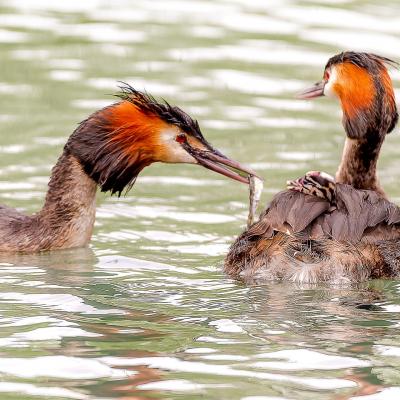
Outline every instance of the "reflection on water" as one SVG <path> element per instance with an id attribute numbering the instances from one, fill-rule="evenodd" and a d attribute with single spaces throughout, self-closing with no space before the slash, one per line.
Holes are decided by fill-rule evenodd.
<path id="1" fill-rule="evenodd" d="M 108 399 L 181 398 L 236 399 L 397 399 L 400 395 L 400 319 L 399 282 L 379 281 L 348 289 L 272 283 L 259 287 L 246 287 L 223 276 L 219 267 L 229 244 L 245 225 L 247 210 L 246 186 L 231 182 L 195 166 L 154 165 L 146 170 L 128 196 L 119 199 L 101 195 L 92 248 L 36 255 L 0 255 L 0 394 L 6 398 Z M 2 70 L 0 81 L 0 123 L 3 134 L 0 141 L 0 201 L 33 212 L 41 206 L 50 170 L 68 135 L 87 114 L 114 101 L 112 95 L 119 79 L 180 105 L 198 119 L 207 137 L 220 149 L 258 170 L 266 178 L 265 201 L 288 180 L 314 168 L 334 173 L 344 139 L 337 105 L 325 98 L 312 103 L 294 100 L 293 93 L 319 79 L 328 57 L 344 49 L 367 50 L 398 58 L 400 25 L 398 1 L 297 0 L 261 1 L 227 0 L 211 1 L 103 1 L 0 0 L 0 31 Z M 399 199 L 398 134 L 391 134 L 384 146 L 380 167 L 382 183 L 394 199 Z M 400 72 L 392 72 L 399 93 Z"/>
<path id="2" fill-rule="evenodd" d="M 173 397 L 183 393 L 198 395 L 209 393 L 212 398 L 245 398 L 247 394 L 276 396 L 285 392 L 286 398 L 299 398 L 300 391 L 306 399 L 316 393 L 322 398 L 330 398 L 334 390 L 342 398 L 363 393 L 365 386 L 379 391 L 384 381 L 393 391 L 400 352 L 396 335 L 400 321 L 395 307 L 400 287 L 394 282 L 375 282 L 358 289 L 299 287 L 291 284 L 275 283 L 260 287 L 245 287 L 223 277 L 213 269 L 201 263 L 194 267 L 188 261 L 177 265 L 147 261 L 119 255 L 98 255 L 88 249 L 77 251 L 64 251 L 52 254 L 7 256 L 1 260 L 0 277 L 2 313 L 0 347 L 3 354 L 0 364 L 0 373 L 13 378 L 0 386 L 0 391 L 41 396 L 75 398 L 135 396 L 146 397 L 168 392 Z"/>

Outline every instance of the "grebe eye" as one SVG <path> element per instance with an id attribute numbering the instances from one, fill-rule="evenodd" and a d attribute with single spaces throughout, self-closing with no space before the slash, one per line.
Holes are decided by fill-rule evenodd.
<path id="1" fill-rule="evenodd" d="M 186 136 L 185 134 L 180 134 L 176 136 L 176 141 L 181 144 L 185 143 L 187 141 Z"/>
<path id="2" fill-rule="evenodd" d="M 325 72 L 325 80 L 328 81 L 330 77 L 330 73 L 328 72 L 329 71 Z"/>

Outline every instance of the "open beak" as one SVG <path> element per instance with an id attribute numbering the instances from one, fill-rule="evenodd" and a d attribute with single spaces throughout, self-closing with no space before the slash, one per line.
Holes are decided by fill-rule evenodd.
<path id="1" fill-rule="evenodd" d="M 309 99 L 319 97 L 324 95 L 324 93 L 325 81 L 321 81 L 309 88 L 304 90 L 295 96 L 299 99 Z"/>
<path id="2" fill-rule="evenodd" d="M 260 179 L 263 180 L 255 171 L 250 168 L 243 165 L 236 161 L 230 159 L 225 156 L 214 149 L 210 150 L 202 150 L 191 148 L 190 154 L 196 159 L 199 164 L 211 170 L 235 180 L 249 185 L 249 176 L 255 176 Z"/>

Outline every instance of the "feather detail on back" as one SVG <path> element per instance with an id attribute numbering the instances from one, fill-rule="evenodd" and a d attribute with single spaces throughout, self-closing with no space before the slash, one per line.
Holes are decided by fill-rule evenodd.
<path id="1" fill-rule="evenodd" d="M 231 247 L 225 262 L 225 270 L 229 275 L 248 281 L 256 281 L 274 279 L 290 280 L 309 283 L 325 281 L 336 283 L 358 282 L 369 278 L 394 276 L 400 272 L 400 250 L 398 263 L 392 263 L 392 269 L 386 260 L 388 253 L 386 242 L 390 240 L 395 241 L 400 238 L 400 208 L 373 191 L 355 189 L 350 185 L 336 184 L 337 205 L 332 206 L 326 200 L 294 191 L 285 191 L 278 193 L 256 223 L 238 237 Z"/>

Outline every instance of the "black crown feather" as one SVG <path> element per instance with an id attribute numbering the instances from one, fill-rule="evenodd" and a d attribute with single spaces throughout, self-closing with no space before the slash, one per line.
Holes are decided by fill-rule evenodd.
<path id="1" fill-rule="evenodd" d="M 377 55 L 372 53 L 350 51 L 346 51 L 341 53 L 330 58 L 327 63 L 325 69 L 337 64 L 347 62 L 351 63 L 357 66 L 365 69 L 372 73 L 377 73 L 384 63 L 385 64 L 398 68 L 399 67 L 399 63 L 386 57 Z"/>
<path id="2" fill-rule="evenodd" d="M 203 141 L 204 139 L 197 121 L 193 119 L 186 113 L 178 107 L 172 106 L 166 101 L 163 98 L 161 102 L 158 101 L 152 96 L 146 92 L 142 92 L 135 89 L 127 83 L 123 82 L 119 82 L 122 84 L 119 87 L 121 91 L 115 95 L 122 100 L 130 102 L 141 111 L 146 114 L 155 115 L 166 122 L 178 126 L 183 131 Z"/>

